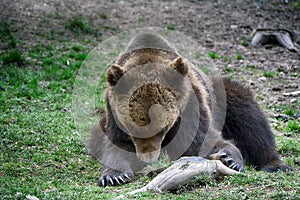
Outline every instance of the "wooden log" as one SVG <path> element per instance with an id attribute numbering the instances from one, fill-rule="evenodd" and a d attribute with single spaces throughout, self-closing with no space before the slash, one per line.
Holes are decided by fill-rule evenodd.
<path id="1" fill-rule="evenodd" d="M 171 166 L 162 172 L 158 175 L 151 181 L 145 186 L 141 188 L 128 193 L 125 195 L 121 195 L 114 199 L 121 199 L 128 195 L 132 195 L 141 192 L 152 191 L 158 193 L 162 193 L 165 191 L 175 189 L 179 186 L 185 184 L 194 179 L 195 176 L 200 176 L 204 174 L 209 176 L 215 179 L 220 179 L 227 175 L 241 173 L 231 169 L 223 164 L 220 160 L 211 160 L 205 159 L 201 157 L 183 157 L 178 160 L 174 162 Z"/>

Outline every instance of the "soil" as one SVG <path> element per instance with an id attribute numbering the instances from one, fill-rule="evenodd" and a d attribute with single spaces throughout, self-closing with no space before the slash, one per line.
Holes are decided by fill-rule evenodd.
<path id="1" fill-rule="evenodd" d="M 47 43 L 55 41 L 58 46 L 68 42 L 75 43 L 80 43 L 89 39 L 93 41 L 91 45 L 95 45 L 108 37 L 125 30 L 152 26 L 173 29 L 191 37 L 208 52 L 213 51 L 222 57 L 214 60 L 215 64 L 224 74 L 240 81 L 251 88 L 257 94 L 257 100 L 266 107 L 266 112 L 272 116 L 281 114 L 282 110 L 276 110 L 276 106 L 291 105 L 299 112 L 299 96 L 285 96 L 284 93 L 300 90 L 300 51 L 296 52 L 289 51 L 283 47 L 272 45 L 253 47 L 248 45 L 252 35 L 256 28 L 284 28 L 300 32 L 300 10 L 293 9 L 291 5 L 294 1 L 286 4 L 280 0 L 266 1 L 264 5 L 260 6 L 257 0 L 239 0 L 235 1 L 225 0 L 210 1 L 206 0 L 174 1 L 139 1 L 69 0 L 42 0 L 38 1 L 30 0 L 19 1 L 15 0 L 2 0 L 0 7 L 0 20 L 8 21 L 15 38 L 19 41 L 18 48 L 24 51 L 38 43 Z M 79 35 L 65 26 L 68 21 L 80 16 L 90 24 L 92 28 L 99 30 L 97 34 L 88 33 Z M 270 78 L 264 78 L 263 72 L 273 72 L 277 75 Z M 237 59 L 237 54 L 241 54 L 243 59 Z M 299 46 L 300 42 L 299 38 L 294 42 Z M 0 44 L 2 51 L 6 48 L 3 44 Z"/>

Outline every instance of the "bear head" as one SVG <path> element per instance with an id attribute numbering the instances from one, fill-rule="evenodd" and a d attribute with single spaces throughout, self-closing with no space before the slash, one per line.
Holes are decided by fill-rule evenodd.
<path id="1" fill-rule="evenodd" d="M 190 88 L 187 84 L 187 76 L 189 69 L 188 63 L 182 57 L 178 57 L 168 62 L 144 62 L 140 63 L 136 61 L 128 62 L 121 66 L 117 64 L 113 64 L 107 69 L 106 76 L 109 87 L 108 101 L 113 112 L 114 119 L 119 127 L 128 134 L 135 147 L 137 158 L 146 163 L 152 163 L 158 159 L 162 148 L 162 143 L 169 131 L 180 117 L 181 111 L 186 104 Z"/>

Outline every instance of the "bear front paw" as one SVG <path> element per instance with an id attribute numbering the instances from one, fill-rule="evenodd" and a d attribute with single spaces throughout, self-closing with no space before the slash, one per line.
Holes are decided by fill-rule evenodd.
<path id="1" fill-rule="evenodd" d="M 236 171 L 240 172 L 244 170 L 244 167 L 239 164 L 230 156 L 227 153 L 223 152 L 219 154 L 219 160 L 222 161 L 223 164 L 232 169 Z"/>
<path id="2" fill-rule="evenodd" d="M 102 174 L 97 183 L 97 186 L 103 186 L 101 187 L 112 186 L 121 185 L 128 182 L 133 178 L 133 174 L 132 173 L 122 172 L 115 170 L 109 169 L 105 169 Z"/>
<path id="3" fill-rule="evenodd" d="M 284 162 L 279 159 L 275 159 L 277 160 L 272 161 L 261 167 L 259 167 L 260 170 L 269 172 L 284 171 L 292 171 L 292 168 L 284 163 Z"/>
<path id="4" fill-rule="evenodd" d="M 243 161 L 242 159 L 239 159 L 239 156 L 237 156 L 234 158 L 231 154 L 221 150 L 221 151 L 218 152 L 209 156 L 209 159 L 216 160 L 220 160 L 223 164 L 232 169 L 236 171 L 240 172 L 244 170 Z M 233 155 L 235 155 L 234 153 Z"/>

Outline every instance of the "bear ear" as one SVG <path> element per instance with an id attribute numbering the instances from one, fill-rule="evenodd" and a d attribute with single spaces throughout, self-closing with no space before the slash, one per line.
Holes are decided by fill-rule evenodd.
<path id="1" fill-rule="evenodd" d="M 173 67 L 173 68 L 184 76 L 187 74 L 188 70 L 188 65 L 186 61 L 181 57 L 177 57 L 176 59 L 171 62 L 170 66 Z"/>
<path id="2" fill-rule="evenodd" d="M 111 65 L 109 68 L 108 68 L 106 72 L 106 76 L 107 82 L 108 82 L 110 86 L 115 86 L 120 78 L 123 76 L 124 72 L 122 69 L 122 67 L 116 64 Z"/>

